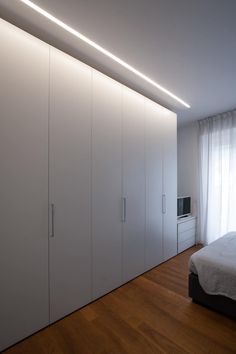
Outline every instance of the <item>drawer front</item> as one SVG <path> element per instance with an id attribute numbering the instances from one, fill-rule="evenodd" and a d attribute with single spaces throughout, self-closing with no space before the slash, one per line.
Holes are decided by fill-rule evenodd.
<path id="1" fill-rule="evenodd" d="M 184 222 L 178 224 L 178 232 L 180 233 L 190 229 L 192 229 L 196 227 L 196 219 L 191 219 L 191 220 Z"/>
<path id="2" fill-rule="evenodd" d="M 187 240 L 188 241 L 180 242 L 178 245 L 178 253 L 179 253 L 195 245 L 195 236 L 193 237 L 192 238 Z"/>
<path id="3" fill-rule="evenodd" d="M 178 243 L 187 241 L 188 240 L 194 237 L 195 237 L 196 232 L 196 228 L 194 226 L 194 228 L 187 230 L 183 232 L 178 232 Z"/>

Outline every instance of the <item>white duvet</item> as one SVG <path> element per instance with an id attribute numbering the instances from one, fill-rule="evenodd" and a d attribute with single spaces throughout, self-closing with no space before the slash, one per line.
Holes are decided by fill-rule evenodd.
<path id="1" fill-rule="evenodd" d="M 222 295 L 230 298 L 236 300 L 236 232 L 230 232 L 209 245 L 201 249 L 192 255 L 189 262 L 189 271 L 198 275 L 199 282 L 205 292 L 212 295 Z"/>

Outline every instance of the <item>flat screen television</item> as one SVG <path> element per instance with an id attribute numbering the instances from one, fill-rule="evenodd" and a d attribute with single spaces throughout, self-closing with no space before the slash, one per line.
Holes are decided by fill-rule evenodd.
<path id="1" fill-rule="evenodd" d="M 180 217 L 178 218 L 187 216 L 191 214 L 191 197 L 187 196 L 183 197 L 178 197 L 177 200 L 177 216 Z"/>

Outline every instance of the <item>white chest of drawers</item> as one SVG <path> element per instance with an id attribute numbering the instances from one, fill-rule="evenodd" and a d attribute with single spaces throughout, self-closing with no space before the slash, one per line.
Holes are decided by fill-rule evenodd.
<path id="1" fill-rule="evenodd" d="M 196 243 L 196 232 L 197 218 L 194 216 L 190 216 L 182 218 L 181 218 L 177 220 L 177 230 L 178 230 L 177 234 L 178 242 L 177 241 L 178 249 L 178 253 L 179 253 L 195 245 Z"/>

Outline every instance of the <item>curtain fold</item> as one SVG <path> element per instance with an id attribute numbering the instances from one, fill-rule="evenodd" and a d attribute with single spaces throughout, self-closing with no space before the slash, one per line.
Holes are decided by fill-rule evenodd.
<path id="1" fill-rule="evenodd" d="M 208 244 L 214 241 L 228 232 L 232 231 L 236 231 L 236 110 L 199 121 L 199 175 L 200 179 L 199 198 L 200 240 L 203 244 Z"/>

